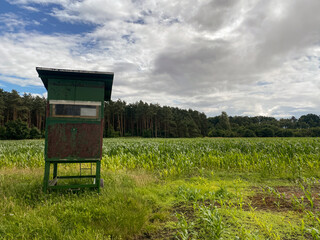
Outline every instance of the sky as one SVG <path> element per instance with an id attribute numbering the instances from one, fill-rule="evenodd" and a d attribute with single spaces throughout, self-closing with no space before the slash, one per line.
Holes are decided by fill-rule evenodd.
<path id="1" fill-rule="evenodd" d="M 281 118 L 297 117 L 310 113 L 320 115 L 320 0 L 136 0 L 0 0 L 0 88 L 9 91 L 15 88 L 20 94 L 28 93 L 46 96 L 46 91 L 34 68 L 41 67 L 115 72 L 112 100 L 121 99 L 130 104 L 140 100 L 145 102 L 200 111 L 210 117 L 218 115 L 224 110 L 230 116 L 255 116 L 260 115 Z"/>

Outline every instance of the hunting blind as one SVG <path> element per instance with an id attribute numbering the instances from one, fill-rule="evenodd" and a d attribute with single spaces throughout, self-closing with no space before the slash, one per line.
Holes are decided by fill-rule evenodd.
<path id="1" fill-rule="evenodd" d="M 99 191 L 103 181 L 100 177 L 100 170 L 102 154 L 103 135 L 104 101 L 109 101 L 111 97 L 112 86 L 114 74 L 109 72 L 86 71 L 44 68 L 37 67 L 36 69 L 44 85 L 48 92 L 46 116 L 45 153 L 45 163 L 44 182 L 43 189 L 45 192 L 49 189 L 63 189 L 95 188 Z M 78 175 L 66 176 L 58 176 L 58 165 L 76 163 L 80 166 L 80 172 Z M 62 185 L 58 183 L 58 179 L 86 179 L 91 179 L 90 184 L 79 183 Z M 50 181 L 50 168 L 53 164 L 52 178 Z M 88 172 L 89 170 L 90 174 L 83 175 L 83 172 Z M 95 165 L 95 170 L 93 173 L 93 165 Z M 86 167 L 81 167 L 86 164 Z"/>

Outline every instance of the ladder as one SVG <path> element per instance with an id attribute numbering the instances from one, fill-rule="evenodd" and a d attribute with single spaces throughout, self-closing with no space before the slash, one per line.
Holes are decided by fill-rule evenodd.
<path id="1" fill-rule="evenodd" d="M 92 175 L 92 168 L 93 164 L 91 161 L 89 169 L 88 167 L 83 168 L 81 164 L 80 162 L 80 176 L 82 176 L 82 170 L 90 170 L 90 175 Z"/>

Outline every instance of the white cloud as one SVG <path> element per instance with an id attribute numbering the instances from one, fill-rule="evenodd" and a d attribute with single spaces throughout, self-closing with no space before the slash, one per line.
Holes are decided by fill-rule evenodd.
<path id="1" fill-rule="evenodd" d="M 39 25 L 41 24 L 37 21 L 35 20 L 29 21 L 31 20 L 27 20 L 20 16 L 16 14 L 9 12 L 11 13 L 6 13 L 0 14 L 0 31 L 3 30 L 1 31 L 11 32 L 22 31 L 24 30 L 26 26 L 32 26 Z"/>
<path id="2" fill-rule="evenodd" d="M 34 12 L 38 12 L 40 11 L 36 8 L 31 6 L 23 6 L 23 5 L 20 7 L 30 11 Z"/>
<path id="3" fill-rule="evenodd" d="M 25 80 L 9 79 L 5 80 L 21 85 L 25 82 L 35 85 L 41 85 L 41 81 L 36 77 L 35 66 L 111 71 L 115 72 L 113 99 L 120 98 L 130 102 L 140 100 L 185 108 L 193 108 L 211 115 L 216 115 L 225 110 L 231 115 L 256 115 L 260 114 L 280 117 L 303 114 L 310 112 L 319 114 L 320 71 L 319 66 L 320 53 L 319 42 L 320 2 L 316 0 L 302 1 L 298 0 L 270 1 L 256 0 L 244 1 L 219 0 L 213 1 L 188 1 L 176 0 L 154 1 L 138 0 L 134 1 L 88 0 L 79 1 L 67 0 L 13 0 L 9 2 L 28 8 L 37 8 L 35 3 L 47 8 L 49 13 L 63 22 L 98 24 L 94 31 L 75 35 L 58 34 L 49 36 L 34 32 L 28 33 L 22 27 L 18 33 L 8 32 L 19 25 L 19 18 L 12 15 L 6 26 L 7 33 L 0 35 L 0 64 L 0 73 L 28 78 Z M 59 8 L 50 9 L 50 3 L 59 4 Z"/>
<path id="4" fill-rule="evenodd" d="M 30 83 L 32 84 L 32 79 L 24 78 L 24 79 L 17 77 L 14 76 L 0 75 L 0 80 L 11 83 L 22 86 L 26 86 L 31 84 Z"/>
<path id="5" fill-rule="evenodd" d="M 25 94 L 29 95 L 29 94 L 34 97 L 41 97 L 41 98 L 45 96 L 43 94 L 39 94 L 27 92 L 23 92 L 19 94 L 22 96 Z"/>
<path id="6" fill-rule="evenodd" d="M 12 31 L 16 29 L 17 28 L 23 28 L 26 24 L 25 22 L 16 15 L 12 13 L 3 13 L 5 14 L 0 14 L 0 21 L 2 24 L 0 25 L 0 29 L 4 29 L 7 31 Z"/>

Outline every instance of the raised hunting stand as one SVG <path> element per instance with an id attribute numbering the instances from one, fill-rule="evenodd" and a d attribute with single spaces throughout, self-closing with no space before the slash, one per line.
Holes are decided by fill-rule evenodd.
<path id="1" fill-rule="evenodd" d="M 46 116 L 45 153 L 45 168 L 43 189 L 45 193 L 49 189 L 68 189 L 95 188 L 99 192 L 103 181 L 100 177 L 100 170 L 102 154 L 103 135 L 104 101 L 110 101 L 114 74 L 109 72 L 84 71 L 76 70 L 42 68 L 38 67 L 36 69 L 44 85 L 48 92 Z M 58 176 L 58 165 L 68 163 L 80 163 L 80 174 L 71 176 Z M 76 179 L 91 178 L 93 183 L 87 184 L 71 184 L 59 185 L 58 179 Z M 82 175 L 81 171 L 88 168 L 81 168 L 82 163 L 91 166 L 91 175 Z M 53 167 L 52 179 L 49 181 L 51 164 Z M 92 171 L 92 164 L 95 164 L 95 175 Z"/>

